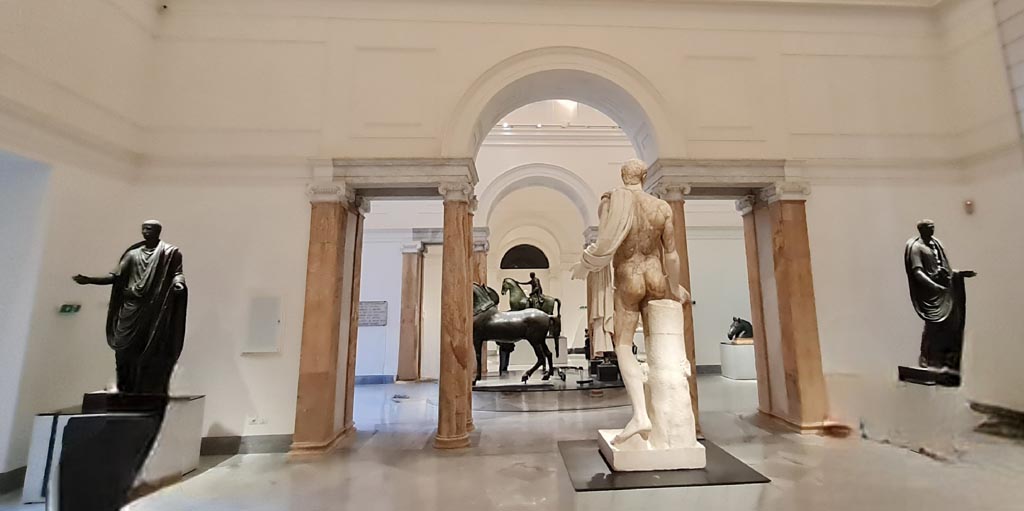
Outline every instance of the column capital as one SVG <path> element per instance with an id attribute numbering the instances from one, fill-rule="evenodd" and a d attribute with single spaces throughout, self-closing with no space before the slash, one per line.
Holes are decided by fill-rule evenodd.
<path id="1" fill-rule="evenodd" d="M 403 243 L 401 250 L 403 254 L 415 254 L 422 255 L 424 251 L 424 244 L 421 242 L 413 242 L 411 243 Z"/>
<path id="2" fill-rule="evenodd" d="M 354 192 L 342 183 L 332 182 L 315 182 L 307 185 L 306 195 L 310 198 L 310 203 L 335 202 L 345 202 L 350 203 L 355 199 Z"/>
<path id="3" fill-rule="evenodd" d="M 661 185 L 656 190 L 657 195 L 663 200 L 671 202 L 679 201 L 680 202 L 685 200 L 685 195 L 689 194 L 691 190 L 690 184 L 674 183 Z"/>
<path id="4" fill-rule="evenodd" d="M 806 201 L 811 191 L 810 183 L 803 181 L 781 181 L 764 188 L 758 192 L 758 200 L 768 203 L 772 203 L 781 200 L 795 200 Z"/>
<path id="5" fill-rule="evenodd" d="M 356 197 L 353 202 L 353 204 L 359 214 L 364 216 L 371 211 L 371 202 L 368 198 L 364 197 Z"/>
<path id="6" fill-rule="evenodd" d="M 752 213 L 755 206 L 757 202 L 757 197 L 754 195 L 750 195 L 736 200 L 735 203 L 736 210 L 743 216 Z"/>
<path id="7" fill-rule="evenodd" d="M 471 214 L 475 214 L 479 207 L 479 200 L 476 194 L 472 194 L 469 200 L 469 208 Z"/>
<path id="8" fill-rule="evenodd" d="M 450 182 L 440 184 L 438 189 L 445 202 L 463 202 L 470 203 L 473 196 L 473 187 L 468 183 Z"/>
<path id="9" fill-rule="evenodd" d="M 487 227 L 475 227 L 472 229 L 473 243 L 473 252 L 489 252 L 489 239 L 490 229 Z"/>

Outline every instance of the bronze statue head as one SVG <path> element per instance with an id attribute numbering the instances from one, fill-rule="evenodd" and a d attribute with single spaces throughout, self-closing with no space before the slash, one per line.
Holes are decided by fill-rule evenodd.
<path id="1" fill-rule="evenodd" d="M 929 219 L 923 219 L 917 223 L 917 229 L 922 238 L 930 238 L 934 235 L 935 231 L 935 226 L 933 221 Z"/>
<path id="2" fill-rule="evenodd" d="M 144 240 L 149 241 L 159 240 L 160 235 L 162 231 L 162 224 L 157 220 L 148 220 L 142 223 L 141 232 Z"/>

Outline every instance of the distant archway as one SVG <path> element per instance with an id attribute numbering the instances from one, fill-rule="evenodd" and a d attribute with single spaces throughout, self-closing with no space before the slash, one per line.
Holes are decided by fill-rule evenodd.
<path id="1" fill-rule="evenodd" d="M 506 251 L 501 260 L 499 267 L 501 269 L 549 269 L 550 265 L 549 261 L 543 251 L 530 244 L 519 244 Z"/>
<path id="2" fill-rule="evenodd" d="M 520 189 L 535 186 L 550 188 L 562 194 L 571 201 L 580 213 L 584 226 L 598 225 L 596 206 L 598 198 L 586 182 L 576 174 L 560 166 L 543 163 L 532 163 L 513 168 L 503 173 L 490 183 L 480 196 L 480 211 L 484 212 L 483 219 L 487 226 L 493 212 L 502 199 Z"/>
<path id="3" fill-rule="evenodd" d="M 671 125 L 664 102 L 655 88 L 641 73 L 621 60 L 597 51 L 575 47 L 549 47 L 527 51 L 510 57 L 492 67 L 473 83 L 460 100 L 446 129 L 442 145 L 442 153 L 448 157 L 474 157 L 489 132 L 502 117 L 522 106 L 539 101 L 553 99 L 570 99 L 592 106 L 614 120 L 629 137 L 639 157 L 651 165 L 658 157 L 662 136 L 680 141 Z"/>

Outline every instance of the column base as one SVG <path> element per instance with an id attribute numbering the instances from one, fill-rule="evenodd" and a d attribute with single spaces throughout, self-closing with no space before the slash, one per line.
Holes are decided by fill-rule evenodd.
<path id="1" fill-rule="evenodd" d="M 476 430 L 474 422 L 472 418 L 470 418 L 467 422 L 467 424 L 466 429 L 467 433 L 471 433 L 475 431 Z"/>
<path id="2" fill-rule="evenodd" d="M 447 437 L 435 436 L 433 444 L 434 448 L 439 449 L 456 449 L 465 448 L 470 446 L 470 439 L 468 433 L 454 437 Z"/>
<path id="3" fill-rule="evenodd" d="M 331 439 L 325 442 L 293 442 L 290 448 L 289 457 L 296 457 L 317 456 L 329 453 L 337 449 L 349 446 L 355 440 L 357 431 L 353 424 L 351 424 L 340 431 Z"/>

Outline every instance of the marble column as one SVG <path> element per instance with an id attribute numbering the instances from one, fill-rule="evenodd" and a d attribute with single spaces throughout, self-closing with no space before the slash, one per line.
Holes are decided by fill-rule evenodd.
<path id="1" fill-rule="evenodd" d="M 475 431 L 472 402 L 473 398 L 472 383 L 476 368 L 475 351 L 472 341 L 472 299 L 467 317 L 466 330 L 469 334 L 468 342 L 463 344 L 466 351 L 467 368 L 465 384 L 466 388 L 466 401 L 465 408 L 467 433 Z M 468 260 L 465 268 L 467 286 L 471 297 L 475 271 L 473 260 L 473 247 L 474 243 L 473 228 L 475 213 L 478 206 L 478 201 L 475 195 L 470 197 L 468 213 L 465 218 L 465 223 L 467 235 L 465 236 L 466 250 Z"/>
<path id="2" fill-rule="evenodd" d="M 339 361 L 349 346 L 349 329 L 342 329 L 343 317 L 351 312 L 343 309 L 344 288 L 349 282 L 345 274 L 346 255 L 355 250 L 354 243 L 348 243 L 350 236 L 349 230 L 358 228 L 350 221 L 349 196 L 344 186 L 334 183 L 317 183 L 308 188 L 311 204 L 310 234 L 308 247 L 305 301 L 301 343 L 295 424 L 291 454 L 315 454 L 327 452 L 354 436 L 355 429 L 343 420 L 346 394 L 343 384 L 349 370 Z"/>
<path id="3" fill-rule="evenodd" d="M 753 212 L 756 202 L 756 197 L 750 196 L 736 202 L 736 207 L 742 216 L 743 223 L 751 314 L 751 322 L 754 332 L 755 367 L 757 380 L 759 411 L 770 415 L 772 411 L 770 385 L 771 385 L 766 342 L 763 303 L 759 259 L 757 231 Z"/>
<path id="4" fill-rule="evenodd" d="M 468 447 L 470 443 L 467 429 L 468 419 L 468 396 L 469 362 L 468 357 L 471 332 L 469 328 L 472 308 L 471 287 L 469 283 L 470 249 L 471 230 L 467 222 L 472 188 L 469 183 L 444 184 L 439 189 L 444 199 L 444 232 L 442 276 L 439 397 L 438 402 L 438 424 L 433 446 L 442 449 L 448 449 Z"/>
<path id="5" fill-rule="evenodd" d="M 757 240 L 768 365 L 771 414 L 802 430 L 824 427 L 828 412 L 828 402 L 821 362 L 821 349 L 818 339 L 817 313 L 814 301 L 814 288 L 810 244 L 808 240 L 806 201 L 810 188 L 805 182 L 780 182 L 761 190 L 753 212 Z"/>
<path id="6" fill-rule="evenodd" d="M 679 273 L 681 285 L 692 293 L 689 265 L 685 215 L 685 194 L 689 192 L 689 186 L 683 185 L 669 185 L 663 187 L 660 192 L 661 198 L 671 206 L 676 249 L 680 263 L 680 269 Z M 683 305 L 684 324 L 684 339 L 686 352 L 691 368 L 691 373 L 689 379 L 689 392 L 698 435 L 701 431 L 698 409 L 697 369 L 695 349 L 695 333 L 694 329 L 692 304 Z"/>
<path id="7" fill-rule="evenodd" d="M 396 379 L 400 381 L 417 381 L 420 377 L 420 360 L 422 333 L 423 266 L 424 248 L 423 243 L 416 242 L 402 246 L 402 288 L 398 367 Z"/>
<path id="8" fill-rule="evenodd" d="M 365 215 L 369 212 L 369 201 L 362 199 L 357 199 L 353 204 L 352 214 L 349 221 L 355 220 L 354 251 L 350 277 L 350 300 L 347 361 L 346 391 L 344 421 L 345 427 L 354 431 L 354 397 L 358 328 L 358 313 L 360 297 L 361 275 L 361 266 Z"/>

